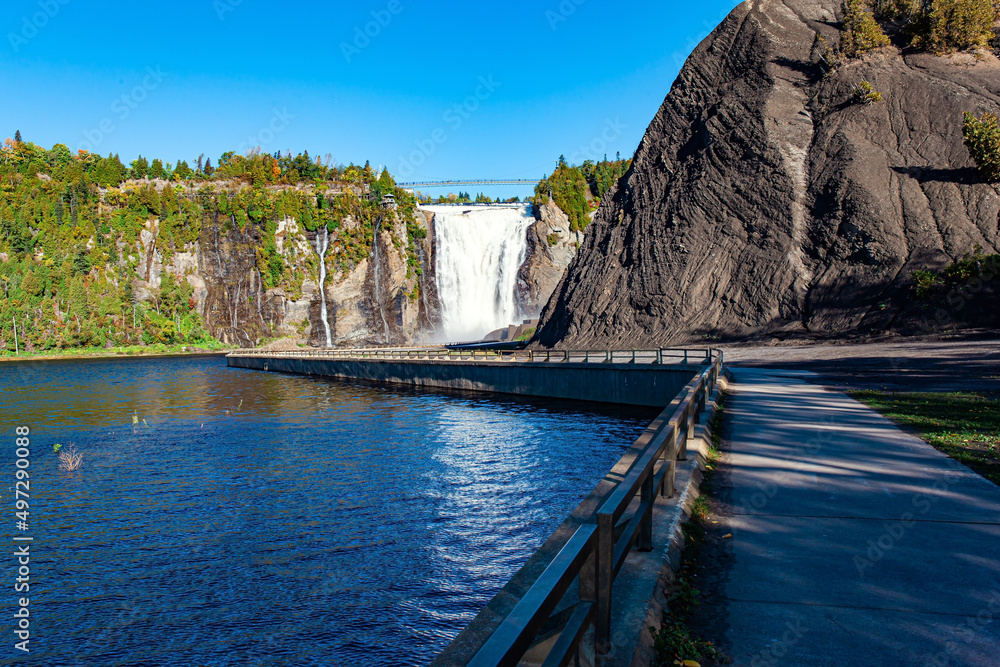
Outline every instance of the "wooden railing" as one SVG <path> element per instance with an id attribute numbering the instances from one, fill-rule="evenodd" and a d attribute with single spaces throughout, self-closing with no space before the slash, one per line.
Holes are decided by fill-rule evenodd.
<path id="1" fill-rule="evenodd" d="M 610 648 L 611 602 L 614 581 L 632 548 L 648 551 L 652 550 L 653 508 L 657 496 L 673 496 L 677 461 L 686 459 L 688 440 L 693 437 L 698 417 L 704 410 L 721 372 L 723 359 L 721 351 L 710 352 L 709 364 L 682 391 L 646 430 L 632 449 L 638 451 L 621 480 L 601 501 L 596 512 L 576 528 L 557 554 L 468 664 L 480 667 L 517 665 L 544 628 L 547 636 L 559 635 L 543 662 L 544 667 L 563 667 L 579 654 L 583 637 L 593 625 L 594 656 L 606 654 Z M 637 508 L 626 516 L 637 495 L 639 500 Z"/>
<path id="2" fill-rule="evenodd" d="M 516 350 L 450 349 L 434 347 L 416 347 L 412 348 L 309 349 L 277 351 L 257 350 L 244 350 L 233 352 L 228 356 L 290 358 L 374 359 L 391 360 L 489 361 L 502 362 L 586 363 L 677 364 L 709 364 L 720 352 L 711 348 L 701 349 L 593 350 Z"/>

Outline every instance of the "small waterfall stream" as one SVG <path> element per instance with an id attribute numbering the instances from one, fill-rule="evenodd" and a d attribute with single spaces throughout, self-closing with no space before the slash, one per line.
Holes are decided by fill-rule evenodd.
<path id="1" fill-rule="evenodd" d="M 329 247 L 329 232 L 326 225 L 322 225 L 322 233 L 317 229 L 316 242 L 316 250 L 320 260 L 319 265 L 319 289 L 321 298 L 320 313 L 321 318 L 325 331 L 326 348 L 333 347 L 332 336 L 328 319 L 328 315 L 327 300 L 325 290 L 326 273 L 325 257 Z"/>
<path id="2" fill-rule="evenodd" d="M 376 225 L 372 246 L 374 289 L 374 300 L 384 327 L 384 337 L 383 342 L 388 344 L 390 340 L 389 326 L 386 318 L 384 312 L 380 282 L 379 243 L 379 234 L 382 221 L 381 217 Z"/>
<path id="3" fill-rule="evenodd" d="M 507 206 L 426 206 L 422 208 L 435 214 L 434 239 L 436 258 L 436 278 L 442 318 L 442 337 L 451 342 L 478 340 L 491 331 L 515 322 L 519 317 L 515 296 L 517 274 L 526 257 L 528 227 L 534 222 L 529 205 L 513 205 Z"/>

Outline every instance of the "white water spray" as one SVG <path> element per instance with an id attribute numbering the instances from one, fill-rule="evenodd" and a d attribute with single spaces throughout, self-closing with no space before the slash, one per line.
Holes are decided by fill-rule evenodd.
<path id="1" fill-rule="evenodd" d="M 436 281 L 441 309 L 443 337 L 452 342 L 478 340 L 491 331 L 516 322 L 519 316 L 515 298 L 516 275 L 525 258 L 527 249 L 527 229 L 534 221 L 528 205 L 494 206 L 469 206 L 427 206 L 422 208 L 435 214 Z"/>
<path id="2" fill-rule="evenodd" d="M 316 237 L 316 250 L 320 260 L 319 265 L 319 286 L 321 298 L 320 311 L 321 319 L 325 330 L 326 344 L 327 348 L 333 347 L 331 331 L 329 325 L 327 303 L 325 291 L 326 270 L 325 261 L 325 257 L 329 247 L 329 233 L 325 223 L 322 227 L 322 234 L 318 230 Z"/>

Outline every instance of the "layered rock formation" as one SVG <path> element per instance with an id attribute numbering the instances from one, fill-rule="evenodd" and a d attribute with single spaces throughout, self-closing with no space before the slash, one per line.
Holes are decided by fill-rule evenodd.
<path id="1" fill-rule="evenodd" d="M 571 263 L 583 241 L 583 233 L 571 230 L 570 220 L 560 208 L 551 201 L 536 208 L 534 212 L 536 221 L 528 230 L 526 258 L 518 273 L 516 298 L 520 310 L 524 317 L 535 318 L 556 289 L 567 267 Z"/>
<path id="2" fill-rule="evenodd" d="M 914 312 L 910 273 L 918 269 L 937 269 L 981 246 L 986 252 L 1000 252 L 1000 199 L 994 186 L 980 182 L 962 140 L 962 113 L 1000 109 L 1000 63 L 993 55 L 945 57 L 886 48 L 849 62 L 824 76 L 820 35 L 830 44 L 838 43 L 839 0 L 755 0 L 740 5 L 692 54 L 643 138 L 629 173 L 606 195 L 580 251 L 544 311 L 537 341 L 542 345 L 599 346 L 655 345 L 673 341 L 771 335 L 867 333 L 903 328 Z M 852 103 L 853 87 L 865 79 L 884 95 L 884 101 L 869 106 Z"/>

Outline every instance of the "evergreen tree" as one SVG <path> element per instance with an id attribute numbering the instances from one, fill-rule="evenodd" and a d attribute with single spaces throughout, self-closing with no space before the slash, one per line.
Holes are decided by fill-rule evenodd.
<path id="1" fill-rule="evenodd" d="M 139 179 L 144 178 L 149 174 L 149 166 L 148 161 L 141 155 L 131 163 L 132 176 Z"/>
<path id="2" fill-rule="evenodd" d="M 22 138 L 20 130 L 15 131 L 15 137 L 14 139 L 15 143 L 19 144 L 22 143 Z"/>
<path id="3" fill-rule="evenodd" d="M 32 270 L 30 268 L 23 277 L 20 286 L 22 291 L 29 296 L 38 296 L 41 292 L 42 287 Z"/>
<path id="4" fill-rule="evenodd" d="M 988 47 L 990 42 L 995 36 L 994 27 L 998 14 L 992 0 L 934 0 L 925 2 L 923 10 L 918 16 L 915 25 L 914 46 L 940 53 L 946 53 L 958 50 L 974 50 Z"/>
<path id="5" fill-rule="evenodd" d="M 167 176 L 163 163 L 158 157 L 152 160 L 149 171 L 149 176 L 154 179 L 165 179 Z"/>
<path id="6" fill-rule="evenodd" d="M 868 0 L 846 0 L 844 8 L 843 33 L 841 39 L 841 52 L 850 57 L 857 57 L 870 50 L 889 45 L 890 41 L 868 9 Z"/>

